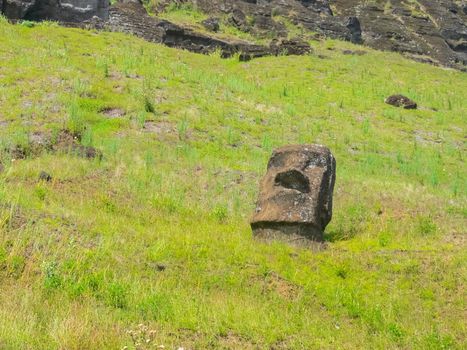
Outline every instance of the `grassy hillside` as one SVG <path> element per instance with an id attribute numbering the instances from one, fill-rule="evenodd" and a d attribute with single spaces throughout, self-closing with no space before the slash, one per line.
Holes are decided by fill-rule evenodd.
<path id="1" fill-rule="evenodd" d="M 11 25 L 0 19 L 0 134 L 2 171 L 0 175 L 0 349 L 156 349 L 163 345 L 168 349 L 400 349 L 461 349 L 466 347 L 466 201 L 465 129 L 467 110 L 467 74 L 407 61 L 397 54 L 369 51 L 365 56 L 342 55 L 342 49 L 362 49 L 336 41 L 312 42 L 316 54 L 304 57 L 268 57 L 247 62 L 193 54 L 148 43 L 129 36 L 61 28 L 46 23 L 37 26 Z M 317 252 L 254 241 L 248 222 L 254 207 L 259 182 L 273 147 L 291 143 L 323 143 L 331 148 L 338 162 L 334 217 L 326 232 L 327 249 Z M 75 142 L 101 150 L 103 158 L 86 159 L 75 152 L 43 150 L 37 144 L 55 143 L 64 128 L 77 137 Z M 417 101 L 421 109 L 411 111 L 384 105 L 385 96 L 402 92 Z M 54 178 L 49 183 L 38 179 L 40 171 L 46 171 Z"/>

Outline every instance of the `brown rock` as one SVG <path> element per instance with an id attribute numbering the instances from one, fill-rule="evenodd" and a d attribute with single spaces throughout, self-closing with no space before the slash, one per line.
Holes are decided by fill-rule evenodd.
<path id="1" fill-rule="evenodd" d="M 42 181 L 48 182 L 52 181 L 52 176 L 48 173 L 44 171 L 41 171 L 39 175 L 39 180 Z"/>
<path id="2" fill-rule="evenodd" d="M 211 17 L 202 21 L 201 24 L 208 30 L 214 32 L 218 32 L 220 28 L 220 20 L 219 18 Z"/>
<path id="3" fill-rule="evenodd" d="M 402 107 L 405 109 L 417 109 L 417 103 L 405 96 L 401 95 L 393 95 L 386 98 L 385 103 L 389 104 L 396 107 Z"/>
<path id="4" fill-rule="evenodd" d="M 251 221 L 251 226 L 255 237 L 271 240 L 278 239 L 295 245 L 310 246 L 323 240 L 323 231 L 332 218 L 332 198 L 335 179 L 336 162 L 331 152 L 327 147 L 320 145 L 298 145 L 294 146 L 285 146 L 274 151 L 269 161 L 266 176 L 261 180 L 259 196 L 255 213 Z"/>
<path id="5" fill-rule="evenodd" d="M 276 39 L 271 42 L 270 47 L 271 52 L 276 55 L 286 54 L 287 55 L 303 55 L 312 53 L 314 51 L 311 47 L 307 42 L 300 38 L 295 38 L 291 39 Z"/>

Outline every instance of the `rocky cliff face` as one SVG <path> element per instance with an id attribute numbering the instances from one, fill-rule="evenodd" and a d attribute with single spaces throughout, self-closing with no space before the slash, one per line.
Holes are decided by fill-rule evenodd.
<path id="1" fill-rule="evenodd" d="M 171 3 L 191 3 L 206 14 L 225 17 L 230 24 L 243 31 L 247 31 L 256 36 L 274 39 L 287 37 L 289 33 L 283 19 L 293 24 L 318 35 L 345 40 L 383 50 L 400 52 L 416 60 L 458 68 L 466 69 L 467 61 L 467 1 L 463 0 L 257 0 L 154 0 L 158 11 L 164 11 L 165 7 Z M 10 19 L 43 20 L 54 20 L 62 22 L 84 22 L 96 17 L 108 21 L 110 12 L 110 28 L 116 27 L 154 41 L 165 42 L 174 46 L 187 48 L 199 52 L 209 51 L 216 45 L 223 50 L 226 44 L 221 41 L 217 45 L 214 38 L 174 25 L 167 29 L 168 24 L 161 25 L 160 20 L 152 21 L 138 0 L 120 0 L 124 4 L 137 4 L 121 8 L 118 3 L 111 10 L 109 0 L 0 0 L 0 12 Z M 265 51 L 254 47 L 252 57 L 263 55 Z M 234 52 L 232 45 L 228 43 L 230 51 Z M 124 24 L 125 19 L 132 21 Z"/>
<path id="2" fill-rule="evenodd" d="M 279 19 L 286 19 L 311 31 L 335 38 L 360 43 L 361 37 L 360 24 L 358 18 L 351 16 L 334 16 L 328 0 L 245 0 L 241 1 L 231 0 L 178 0 L 179 3 L 191 2 L 199 9 L 206 13 L 215 15 L 222 14 L 229 16 L 229 22 L 240 29 L 259 36 L 276 37 L 287 36 L 287 30 L 285 26 Z M 163 10 L 165 6 L 173 2 L 173 0 L 160 0 L 159 5 L 159 10 Z"/>
<path id="3" fill-rule="evenodd" d="M 108 20 L 108 13 L 110 4 L 110 0 L 0 0 L 0 10 L 6 17 L 14 20 L 18 19 L 31 20 L 52 20 L 64 22 L 80 22 L 91 19 L 95 16 L 104 20 Z"/>
<path id="4" fill-rule="evenodd" d="M 286 18 L 294 24 L 329 37 L 360 43 L 379 49 L 400 52 L 416 59 L 448 66 L 461 66 L 467 64 L 467 2 L 462 0 L 306 0 L 175 0 L 177 2 L 190 2 L 206 13 L 214 15 L 224 14 L 230 17 L 230 22 L 242 30 L 249 31 L 256 35 L 283 36 L 287 34 L 287 30 L 279 18 Z M 174 0 L 160 0 L 158 9 L 163 10 L 166 5 Z"/>
<path id="5" fill-rule="evenodd" d="M 380 49 L 402 52 L 414 57 L 446 65 L 467 64 L 467 2 L 463 1 L 434 0 L 418 0 L 414 1 L 400 0 L 377 1 L 347 0 L 333 1 L 339 14 L 347 16 L 357 16 L 361 21 L 364 44 Z"/>

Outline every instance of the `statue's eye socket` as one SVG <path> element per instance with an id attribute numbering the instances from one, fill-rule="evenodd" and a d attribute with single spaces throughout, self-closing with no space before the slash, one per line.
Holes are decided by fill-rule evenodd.
<path id="1" fill-rule="evenodd" d="M 306 193 L 310 192 L 310 186 L 308 178 L 299 171 L 293 169 L 287 171 L 278 173 L 275 178 L 275 185 L 283 187 L 289 189 L 297 190 L 301 192 Z"/>

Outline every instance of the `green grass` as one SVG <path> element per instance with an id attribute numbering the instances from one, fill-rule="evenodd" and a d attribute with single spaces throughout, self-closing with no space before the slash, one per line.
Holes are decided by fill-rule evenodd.
<path id="1" fill-rule="evenodd" d="M 82 143 L 102 150 L 104 159 L 87 160 L 68 153 L 31 154 L 25 159 L 14 159 L 8 152 L 2 151 L 3 171 L 0 175 L 0 349 L 151 349 L 164 344 L 166 348 L 207 349 L 465 349 L 466 203 L 465 126 L 467 91 L 466 74 L 409 61 L 396 54 L 368 50 L 367 56 L 343 56 L 340 50 L 357 48 L 337 41 L 314 43 L 315 55 L 303 57 L 269 57 L 242 63 L 235 58 L 224 60 L 171 49 L 119 34 L 77 30 L 38 24 L 31 28 L 0 21 L 0 142 L 2 150 L 20 144 L 27 148 L 33 131 L 55 135 L 65 127 L 82 133 Z M 289 143 L 321 143 L 330 146 L 338 163 L 333 220 L 326 230 L 328 249 L 319 252 L 254 241 L 248 222 L 254 208 L 259 182 L 273 148 Z M 383 103 L 385 96 L 402 92 L 419 103 L 421 109 L 413 111 L 397 109 Z M 125 110 L 123 118 L 109 118 L 102 111 L 111 108 Z M 51 183 L 38 181 L 41 169 L 53 176 Z"/>

